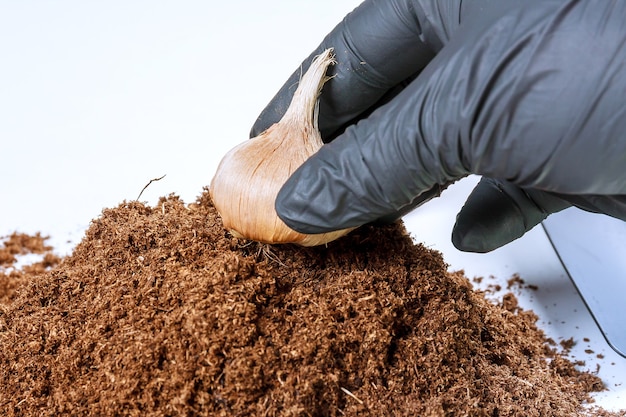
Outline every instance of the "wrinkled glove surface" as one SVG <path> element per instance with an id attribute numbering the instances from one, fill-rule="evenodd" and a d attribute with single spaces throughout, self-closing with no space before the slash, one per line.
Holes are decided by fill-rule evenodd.
<path id="1" fill-rule="evenodd" d="M 449 184 L 472 173 L 484 176 L 458 215 L 451 239 L 460 250 L 486 252 L 515 240 L 550 214 L 572 205 L 626 220 L 626 2 L 600 2 L 549 0 L 462 0 L 367 0 L 345 17 L 291 76 L 255 122 L 250 136 L 255 136 L 280 119 L 289 104 L 299 78 L 315 56 L 328 47 L 334 48 L 338 64 L 328 72 L 334 77 L 323 89 L 320 99 L 319 126 L 326 145 L 295 172 L 281 190 L 276 201 L 276 212 L 287 225 L 302 233 L 320 233 L 398 217 L 439 194 Z"/>

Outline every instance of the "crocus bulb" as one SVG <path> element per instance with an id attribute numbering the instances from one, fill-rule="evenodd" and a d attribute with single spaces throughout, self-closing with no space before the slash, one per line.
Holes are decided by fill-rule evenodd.
<path id="1" fill-rule="evenodd" d="M 228 152 L 220 163 L 209 188 L 212 200 L 223 221 L 224 226 L 235 236 L 266 243 L 295 243 L 304 246 L 313 246 L 327 243 L 347 233 L 353 229 L 347 229 L 319 234 L 302 234 L 288 227 L 277 215 L 274 206 L 277 194 L 282 186 L 296 169 L 324 145 L 318 129 L 318 98 L 323 85 L 329 78 L 326 73 L 328 67 L 335 63 L 332 49 L 328 49 L 314 59 L 310 67 L 302 77 L 287 110 L 281 120 L 256 137 L 245 141 Z"/>

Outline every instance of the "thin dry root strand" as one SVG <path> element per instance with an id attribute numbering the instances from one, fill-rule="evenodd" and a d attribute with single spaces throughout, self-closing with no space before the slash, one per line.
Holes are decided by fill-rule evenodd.
<path id="1" fill-rule="evenodd" d="M 137 202 L 143 193 L 147 188 L 150 185 L 154 182 L 162 180 L 166 175 L 165 173 L 163 176 L 156 178 L 151 179 L 148 183 L 144 186 L 136 199 Z"/>
<path id="2" fill-rule="evenodd" d="M 285 268 L 286 266 L 273 252 L 270 244 L 263 243 L 259 242 L 255 242 L 257 245 L 257 252 L 256 256 L 257 260 L 264 258 L 277 263 Z"/>

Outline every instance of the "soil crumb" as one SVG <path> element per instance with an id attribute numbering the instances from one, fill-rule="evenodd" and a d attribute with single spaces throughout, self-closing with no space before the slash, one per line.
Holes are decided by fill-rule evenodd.
<path id="1" fill-rule="evenodd" d="M 414 243 L 400 223 L 383 227 L 363 227 L 324 247 L 269 246 L 233 238 L 225 232 L 206 189 L 194 204 L 186 205 L 176 196 L 163 197 L 155 207 L 127 201 L 95 218 L 76 249 L 51 270 L 34 272 L 21 271 L 21 285 L 0 300 L 0 414 L 4 416 L 197 416 L 527 416 L 619 415 L 585 407 L 591 392 L 605 389 L 597 376 L 580 371 L 545 340 L 534 313 L 520 309 L 512 295 L 502 305 L 487 300 L 461 272 L 449 273 L 440 253 Z"/>

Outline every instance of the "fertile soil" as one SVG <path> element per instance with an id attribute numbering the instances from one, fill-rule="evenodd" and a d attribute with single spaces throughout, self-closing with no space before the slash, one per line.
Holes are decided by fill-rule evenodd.
<path id="1" fill-rule="evenodd" d="M 441 254 L 414 243 L 401 224 L 382 227 L 363 227 L 324 247 L 269 246 L 232 238 L 223 228 L 206 189 L 196 202 L 188 206 L 175 196 L 164 198 L 153 208 L 137 202 L 126 202 L 94 219 L 81 243 L 60 264 L 3 273 L 0 288 L 0 416 L 198 416 L 567 416 L 583 414 L 582 407 L 591 392 L 604 389 L 598 376 L 578 371 L 536 327 L 536 314 L 520 309 L 513 294 L 507 295 L 504 303 L 489 302 L 462 273 L 449 273 Z M 584 413 L 610 415 L 600 409 Z"/>

